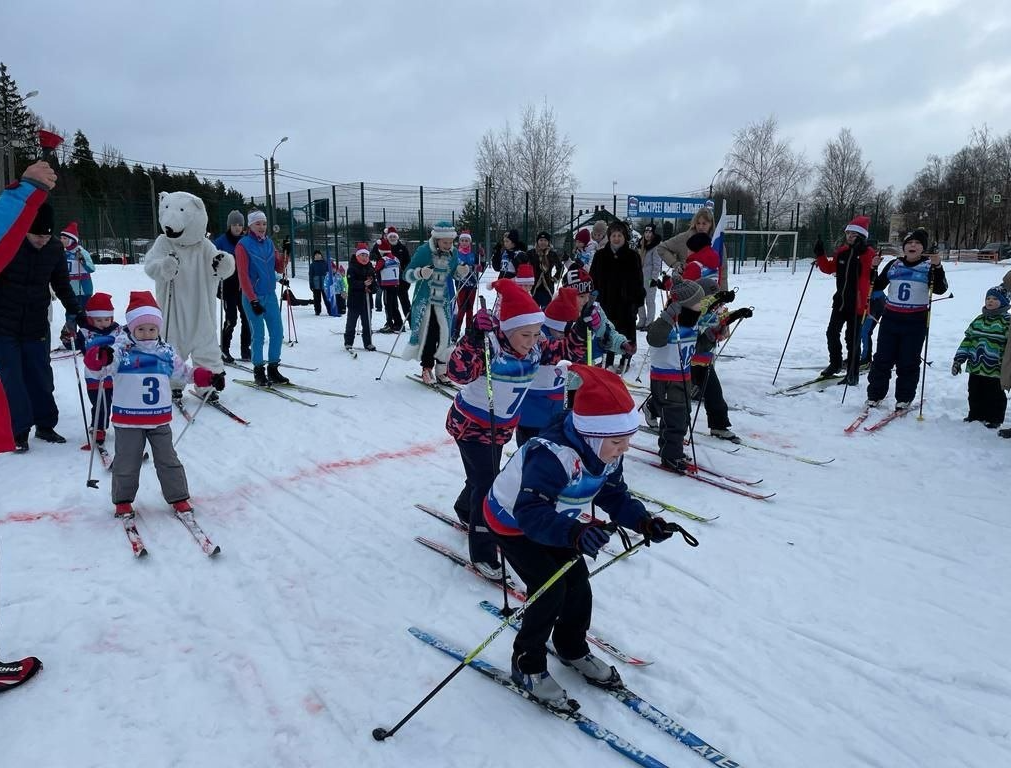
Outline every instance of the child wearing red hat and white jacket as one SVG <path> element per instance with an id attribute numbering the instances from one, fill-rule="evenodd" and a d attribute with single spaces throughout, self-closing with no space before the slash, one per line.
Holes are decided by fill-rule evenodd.
<path id="1" fill-rule="evenodd" d="M 381 293 L 385 304 L 386 324 L 377 331 L 380 333 L 398 333 L 402 331 L 403 323 L 398 304 L 401 265 L 398 258 L 393 255 L 391 245 L 384 236 L 378 243 L 378 257 L 375 263 L 375 269 L 378 273 Z"/>
<path id="2" fill-rule="evenodd" d="M 568 372 L 581 382 L 575 392 L 573 409 L 519 449 L 496 478 L 483 506 L 483 520 L 531 595 L 540 588 L 567 562 L 574 561 L 557 584 L 528 606 L 513 646 L 511 678 L 538 700 L 552 707 L 569 709 L 568 695 L 547 671 L 547 644 L 549 637 L 562 664 L 575 668 L 590 684 L 604 688 L 619 688 L 623 682 L 614 668 L 591 653 L 586 640 L 592 609 L 592 598 L 586 561 L 580 554 L 594 558 L 612 535 L 601 518 L 581 523 L 579 517 L 593 504 L 616 524 L 641 533 L 648 542 L 663 542 L 681 528 L 651 514 L 630 494 L 624 480 L 622 458 L 639 426 L 636 405 L 618 374 L 599 368 L 573 363 Z"/>
<path id="3" fill-rule="evenodd" d="M 487 309 L 480 309 L 474 316 L 474 330 L 460 339 L 448 362 L 447 372 L 450 379 L 461 386 L 447 415 L 446 428 L 458 445 L 466 475 L 466 482 L 454 505 L 458 517 L 470 527 L 470 557 L 476 567 L 488 578 L 499 578 L 502 572 L 494 541 L 484 522 L 481 503 L 493 481 L 501 460 L 502 446 L 510 440 L 520 419 L 520 408 L 540 367 L 557 364 L 564 359 L 580 359 L 584 354 L 585 323 L 577 320 L 562 339 L 547 339 L 540 332 L 545 316 L 531 296 L 509 279 L 501 278 L 491 285 L 500 295 L 499 317 L 495 318 Z M 487 340 L 490 346 L 490 370 L 486 369 L 484 344 Z M 494 416 L 488 394 L 489 378 L 494 402 Z"/>
<path id="4" fill-rule="evenodd" d="M 100 292 L 94 294 L 88 301 L 85 308 L 88 323 L 78 326 L 76 341 L 78 350 L 85 350 L 93 339 L 100 336 L 113 336 L 119 332 L 121 326 L 113 320 L 114 310 L 111 295 Z M 101 447 L 105 441 L 105 433 L 108 427 L 111 410 L 113 383 L 110 377 L 101 378 L 96 376 L 86 366 L 85 378 L 88 395 L 92 406 L 91 422 L 95 430 L 95 442 Z M 82 450 L 91 450 L 90 442 L 82 446 Z M 104 401 L 99 407 L 99 397 Z"/>
<path id="5" fill-rule="evenodd" d="M 213 372 L 206 368 L 193 368 L 184 362 L 170 345 L 160 337 L 163 320 L 161 310 L 149 291 L 133 291 L 126 314 L 127 328 L 115 336 L 100 336 L 92 339 L 84 357 L 85 366 L 101 378 L 112 376 L 114 384 L 111 420 L 116 429 L 116 455 L 113 463 L 112 496 L 116 516 L 133 516 L 132 504 L 137 493 L 145 443 L 149 443 L 164 497 L 177 513 L 192 511 L 185 471 L 174 449 L 170 424 L 172 417 L 171 380 L 184 381 L 200 387 L 213 387 L 219 391 L 225 387 L 225 374 Z"/>

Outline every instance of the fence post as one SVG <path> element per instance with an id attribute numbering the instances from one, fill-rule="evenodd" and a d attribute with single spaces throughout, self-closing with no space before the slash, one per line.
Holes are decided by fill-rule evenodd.
<path id="1" fill-rule="evenodd" d="M 338 217 L 336 201 L 336 190 L 335 185 L 331 185 L 332 207 L 334 242 L 334 249 L 333 253 L 335 260 L 339 262 L 339 252 L 337 234 L 337 219 Z M 329 249 L 326 255 L 329 266 L 330 256 Z"/>
<path id="2" fill-rule="evenodd" d="M 345 231 L 346 255 L 346 259 L 350 264 L 351 255 L 350 234 L 351 226 L 350 228 L 349 207 L 345 205 Z"/>
<path id="3" fill-rule="evenodd" d="M 492 264 L 493 255 L 491 252 L 491 205 L 490 201 L 491 197 L 491 176 L 487 174 L 485 182 L 485 254 L 486 264 L 490 267 Z"/>
<path id="4" fill-rule="evenodd" d="M 423 242 L 424 238 L 425 229 L 424 220 L 424 191 L 423 186 L 419 186 L 419 237 Z"/>
<path id="5" fill-rule="evenodd" d="M 289 241 L 291 245 L 291 261 L 293 269 L 295 250 L 295 229 L 292 205 L 291 197 L 291 193 L 287 192 L 287 206 L 289 218 Z"/>
<path id="6" fill-rule="evenodd" d="M 368 239 L 365 218 L 365 195 L 364 182 L 360 182 L 360 208 L 362 224 L 362 237 L 361 241 L 367 243 Z"/>

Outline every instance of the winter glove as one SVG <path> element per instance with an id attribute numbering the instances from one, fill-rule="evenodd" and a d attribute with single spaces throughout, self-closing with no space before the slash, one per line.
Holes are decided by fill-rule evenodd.
<path id="1" fill-rule="evenodd" d="M 654 288 L 661 288 L 661 283 L 660 281 L 656 279 L 652 279 L 651 281 L 650 279 L 649 287 Z"/>
<path id="2" fill-rule="evenodd" d="M 212 260 L 212 271 L 216 273 L 221 262 L 225 254 L 219 250 L 215 255 Z"/>
<path id="3" fill-rule="evenodd" d="M 951 368 L 951 373 L 953 376 L 957 376 L 961 373 L 962 367 L 961 361 L 954 361 Z"/>
<path id="4" fill-rule="evenodd" d="M 572 543 L 578 550 L 592 558 L 596 558 L 600 548 L 606 544 L 610 537 L 610 533 L 604 528 L 605 522 L 601 520 L 596 520 L 588 523 L 577 523 L 574 527 L 573 539 Z"/>
<path id="5" fill-rule="evenodd" d="M 210 369 L 199 367 L 193 371 L 193 383 L 199 388 L 205 388 L 211 386 L 213 373 Z"/>
<path id="6" fill-rule="evenodd" d="M 676 325 L 678 316 L 681 310 L 681 306 L 678 301 L 672 299 L 661 313 L 661 317 L 672 326 Z"/>
<path id="7" fill-rule="evenodd" d="M 84 356 L 84 364 L 89 370 L 98 371 L 112 363 L 113 359 L 113 350 L 108 346 L 95 346 L 87 350 Z"/>
<path id="8" fill-rule="evenodd" d="M 661 542 L 671 538 L 677 530 L 677 526 L 666 521 L 660 517 L 647 516 L 641 520 L 638 527 L 638 532 L 642 534 L 648 547 L 653 542 Z"/>
<path id="9" fill-rule="evenodd" d="M 602 320 L 599 309 L 594 301 L 588 301 L 582 310 L 580 316 L 584 323 L 594 331 L 598 330 L 601 324 Z"/>
<path id="10" fill-rule="evenodd" d="M 738 320 L 744 318 L 751 318 L 753 315 L 753 310 L 748 307 L 740 308 L 730 313 L 727 317 L 726 323 L 729 325 Z"/>
<path id="11" fill-rule="evenodd" d="M 480 332 L 484 333 L 495 332 L 497 325 L 496 319 L 487 308 L 482 308 L 475 313 L 473 319 L 473 325 Z"/>
<path id="12" fill-rule="evenodd" d="M 289 285 L 289 280 L 285 277 L 282 276 L 279 280 L 280 285 L 284 287 L 288 287 Z"/>
<path id="13" fill-rule="evenodd" d="M 821 237 L 818 237 L 816 241 L 813 246 L 813 252 L 816 257 L 821 257 L 825 255 L 826 251 Z"/>
<path id="14" fill-rule="evenodd" d="M 457 279 L 464 280 L 470 272 L 470 267 L 466 264 L 460 264 L 456 270 L 456 275 Z"/>
<path id="15" fill-rule="evenodd" d="M 61 344 L 67 349 L 73 348 L 76 334 L 67 324 L 61 329 L 60 336 Z"/>
<path id="16" fill-rule="evenodd" d="M 175 253 L 169 253 L 162 262 L 161 267 L 161 277 L 165 280 L 173 280 L 178 273 L 180 264 L 179 260 Z"/>
<path id="17" fill-rule="evenodd" d="M 721 303 L 725 304 L 732 303 L 736 298 L 736 290 L 725 290 L 723 291 L 719 291 L 714 295 L 715 303 Z"/>
<path id="18" fill-rule="evenodd" d="M 418 274 L 421 280 L 429 280 L 434 272 L 433 268 L 430 266 L 423 266 L 418 270 Z"/>
<path id="19" fill-rule="evenodd" d="M 636 353 L 637 349 L 636 343 L 630 340 L 623 343 L 620 348 L 624 356 L 631 357 Z"/>
<path id="20" fill-rule="evenodd" d="M 258 299 L 253 299 L 250 303 L 250 307 L 255 315 L 261 315 L 265 313 L 265 309 Z"/>

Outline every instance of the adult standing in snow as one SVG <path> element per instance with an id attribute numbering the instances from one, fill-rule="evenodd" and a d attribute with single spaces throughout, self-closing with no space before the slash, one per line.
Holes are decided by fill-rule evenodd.
<path id="1" fill-rule="evenodd" d="M 592 609 L 592 595 L 585 555 L 595 558 L 610 536 L 603 520 L 579 523 L 578 514 L 592 503 L 615 523 L 640 533 L 651 543 L 669 539 L 677 528 L 649 514 L 641 502 L 631 496 L 624 481 L 622 458 L 639 426 L 636 407 L 624 383 L 612 372 L 575 363 L 568 369 L 582 380 L 575 392 L 573 410 L 520 448 L 495 480 L 484 507 L 484 521 L 495 536 L 507 560 L 525 584 L 529 595 L 541 588 L 561 566 L 575 558 L 575 564 L 525 612 L 521 629 L 515 639 L 511 666 L 513 680 L 540 701 L 555 707 L 569 708 L 568 695 L 547 671 L 547 643 L 550 638 L 562 664 L 575 668 L 591 684 L 605 688 L 619 688 L 623 682 L 615 669 L 591 653 L 586 640 Z"/>
<path id="2" fill-rule="evenodd" d="M 634 343 L 636 338 L 636 319 L 639 307 L 643 305 L 646 295 L 639 256 L 628 244 L 628 235 L 625 223 L 615 219 L 606 228 L 608 243 L 604 248 L 598 248 L 591 264 L 590 275 L 597 292 L 600 305 L 619 333 Z M 622 355 L 619 367 L 622 371 L 627 368 L 631 355 Z M 611 367 L 614 360 L 614 352 L 607 352 L 605 366 Z"/>
<path id="3" fill-rule="evenodd" d="M 259 386 L 291 383 L 278 369 L 284 333 L 279 304 L 275 288 L 278 273 L 283 275 L 286 265 L 283 258 L 267 235 L 267 217 L 261 210 L 251 211 L 247 217 L 248 233 L 241 238 L 235 249 L 235 260 L 241 288 L 243 307 L 251 323 L 251 350 L 254 367 L 254 381 Z M 267 357 L 265 362 L 263 350 L 265 327 L 269 340 Z"/>
<path id="4" fill-rule="evenodd" d="M 535 280 L 532 294 L 534 299 L 543 310 L 554 296 L 556 285 L 563 275 L 563 267 L 561 259 L 557 252 L 551 247 L 551 234 L 545 230 L 538 233 L 535 242 L 535 247 L 527 252 L 528 263 L 532 265 Z"/>
<path id="5" fill-rule="evenodd" d="M 225 363 L 233 363 L 234 359 L 230 353 L 231 340 L 237 323 L 241 321 L 240 338 L 240 359 L 248 362 L 251 358 L 250 345 L 251 339 L 249 322 L 241 302 L 242 294 L 238 274 L 234 272 L 221 281 L 220 298 L 223 303 L 225 320 L 221 330 L 221 348 L 222 358 Z M 242 237 L 244 229 L 244 216 L 239 210 L 232 210 L 227 216 L 226 229 L 214 242 L 214 246 L 220 251 L 234 255 L 236 246 Z"/>
<path id="6" fill-rule="evenodd" d="M 830 364 L 820 373 L 823 378 L 833 376 L 843 370 L 842 345 L 839 333 L 844 333 L 847 352 L 846 379 L 849 386 L 858 385 L 860 346 L 859 331 L 860 319 L 867 309 L 872 281 L 872 272 L 878 265 L 881 257 L 867 244 L 870 222 L 869 216 L 856 216 L 844 229 L 844 241 L 831 256 L 827 255 L 820 238 L 813 247 L 818 268 L 825 274 L 836 274 L 836 289 L 832 301 L 832 308 L 826 333 Z"/>
<path id="7" fill-rule="evenodd" d="M 687 230 L 659 243 L 658 247 L 658 254 L 663 262 L 680 274 L 688 260 L 689 252 L 687 245 L 688 240 L 697 233 L 702 233 L 712 237 L 715 229 L 715 219 L 712 209 L 703 206 L 693 216 Z M 725 254 L 721 247 L 720 258 L 721 262 L 718 283 L 718 289 L 722 291 L 727 289 L 727 278 L 725 266 Z"/>
<path id="8" fill-rule="evenodd" d="M 63 305 L 69 319 L 67 331 L 76 333 L 76 324 L 83 324 L 87 319 L 71 287 L 64 249 L 58 240 L 53 238 L 54 216 L 52 206 L 41 201 L 35 209 L 35 215 L 26 232 L 22 220 L 14 211 L 27 208 L 34 192 L 42 189 L 42 181 L 35 185 L 31 176 L 3 195 L 11 197 L 8 221 L 0 221 L 0 231 L 9 230 L 3 242 L 6 251 L 15 250 L 13 256 L 0 258 L 0 366 L 0 382 L 6 394 L 10 413 L 9 420 L 17 452 L 27 452 L 30 429 L 34 425 L 36 438 L 53 443 L 65 443 L 66 439 L 55 431 L 60 415 L 53 395 L 54 385 L 48 346 L 50 294 L 51 289 Z M 19 233 L 23 238 L 14 249 L 14 239 Z"/>
<path id="9" fill-rule="evenodd" d="M 458 263 L 458 255 L 453 245 L 457 232 L 450 222 L 440 221 L 433 226 L 430 239 L 417 248 L 405 273 L 406 280 L 415 285 L 412 308 L 410 341 L 402 356 L 404 360 L 420 359 L 424 383 L 448 382 L 446 367 L 450 352 L 455 288 L 453 280 L 466 278 L 470 271 L 467 266 Z"/>
<path id="10" fill-rule="evenodd" d="M 651 223 L 644 228 L 641 244 L 639 249 L 646 295 L 644 305 L 639 309 L 637 330 L 644 331 L 654 319 L 656 310 L 656 294 L 661 285 L 661 273 L 663 266 L 663 261 L 658 251 L 659 240 L 654 227 Z"/>

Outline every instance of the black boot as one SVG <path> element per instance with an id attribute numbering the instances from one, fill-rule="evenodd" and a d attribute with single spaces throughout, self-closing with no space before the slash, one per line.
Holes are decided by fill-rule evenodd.
<path id="1" fill-rule="evenodd" d="M 819 377 L 831 377 L 836 375 L 840 373 L 842 369 L 842 364 L 834 364 L 830 363 L 828 366 L 819 373 Z"/>
<path id="2" fill-rule="evenodd" d="M 278 364 L 274 363 L 267 364 L 267 378 L 270 384 L 290 384 L 290 380 L 278 371 Z"/>
<path id="3" fill-rule="evenodd" d="M 24 453 L 29 451 L 29 432 L 25 431 L 14 436 L 15 450 L 16 453 Z"/>
<path id="4" fill-rule="evenodd" d="M 268 385 L 268 380 L 266 375 L 264 365 L 254 365 L 254 383 L 258 386 L 264 387 Z"/>
<path id="5" fill-rule="evenodd" d="M 231 356 L 228 348 L 222 345 L 221 354 L 222 361 L 227 364 L 231 364 L 235 362 L 235 358 Z"/>
<path id="6" fill-rule="evenodd" d="M 61 444 L 66 443 L 66 439 L 51 428 L 42 428 L 36 427 L 35 437 L 44 441 L 57 444 Z"/>

